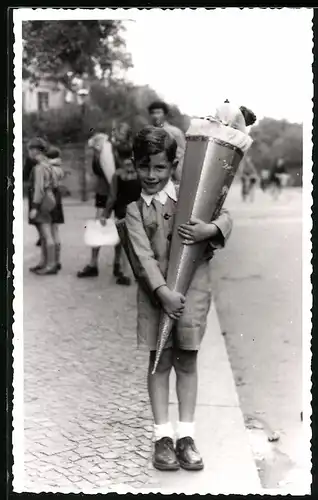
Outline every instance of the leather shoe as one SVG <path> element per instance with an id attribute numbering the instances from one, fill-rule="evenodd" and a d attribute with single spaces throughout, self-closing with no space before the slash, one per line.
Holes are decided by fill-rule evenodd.
<path id="1" fill-rule="evenodd" d="M 78 278 L 95 277 L 97 277 L 99 273 L 97 267 L 93 267 L 89 265 L 87 265 L 83 270 L 78 272 L 77 275 Z"/>
<path id="2" fill-rule="evenodd" d="M 166 471 L 171 470 L 178 470 L 180 467 L 175 454 L 173 440 L 169 437 L 164 437 L 159 440 L 155 441 L 155 448 L 153 458 L 153 463 L 154 467 L 160 470 Z"/>
<path id="3" fill-rule="evenodd" d="M 176 455 L 181 467 L 187 470 L 202 470 L 204 466 L 203 461 L 195 445 L 194 440 L 190 437 L 184 437 L 176 441 Z"/>

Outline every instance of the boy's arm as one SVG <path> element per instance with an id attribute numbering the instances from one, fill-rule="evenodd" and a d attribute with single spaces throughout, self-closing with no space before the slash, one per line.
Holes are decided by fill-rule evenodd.
<path id="1" fill-rule="evenodd" d="M 209 239 L 210 246 L 214 249 L 219 249 L 224 247 L 231 233 L 233 225 L 233 222 L 229 212 L 227 209 L 223 208 L 220 212 L 219 216 L 214 220 L 210 222 L 215 225 L 219 229 L 216 235 Z"/>
<path id="2" fill-rule="evenodd" d="M 32 209 L 39 209 L 44 196 L 44 173 L 42 167 L 38 165 L 34 167 L 34 189 L 32 203 Z"/>
<path id="3" fill-rule="evenodd" d="M 105 212 L 105 217 L 106 219 L 110 217 L 114 207 L 117 197 L 117 187 L 118 185 L 116 172 L 115 172 L 112 178 L 111 184 L 110 185 L 110 189 L 109 196 L 106 203 Z"/>
<path id="4" fill-rule="evenodd" d="M 125 224 L 129 241 L 128 243 L 134 254 L 134 259 L 136 259 L 142 275 L 152 292 L 154 292 L 159 288 L 167 284 L 160 270 L 158 261 L 156 260 L 146 233 L 143 224 L 140 212 L 136 202 L 129 204 L 128 206 L 125 220 Z M 125 248 L 125 243 L 123 241 L 124 246 Z"/>

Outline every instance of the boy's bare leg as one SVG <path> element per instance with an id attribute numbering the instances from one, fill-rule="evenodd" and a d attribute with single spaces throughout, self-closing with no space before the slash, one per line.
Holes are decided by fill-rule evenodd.
<path id="1" fill-rule="evenodd" d="M 194 417 L 196 404 L 198 379 L 197 372 L 197 351 L 189 351 L 178 349 L 174 350 L 173 363 L 176 373 L 176 389 L 179 406 L 179 418 L 180 422 L 194 422 Z"/>
<path id="2" fill-rule="evenodd" d="M 173 361 L 173 352 L 171 348 L 163 350 L 156 372 L 153 376 L 152 373 L 156 352 L 151 350 L 150 354 L 148 376 L 148 390 L 154 421 L 156 425 L 166 424 L 169 420 L 168 412 L 169 402 L 169 379 Z"/>
<path id="3" fill-rule="evenodd" d="M 58 224 L 54 223 L 53 225 L 52 223 L 52 234 L 55 246 L 56 264 L 59 271 L 61 268 L 61 244 L 60 239 L 59 228 Z"/>
<path id="4" fill-rule="evenodd" d="M 92 248 L 91 255 L 91 259 L 89 265 L 85 266 L 84 269 L 78 272 L 77 275 L 80 278 L 93 277 L 97 277 L 99 273 L 98 268 L 98 260 L 100 249 L 100 247 L 94 247 L 96 248 Z"/>
<path id="5" fill-rule="evenodd" d="M 42 237 L 41 230 L 39 225 L 36 226 L 39 234 L 40 245 L 41 251 L 40 262 L 36 265 L 29 268 L 30 272 L 35 272 L 40 269 L 44 268 L 46 266 L 47 258 L 46 246 L 46 242 L 44 237 Z"/>
<path id="6" fill-rule="evenodd" d="M 120 242 L 119 244 L 115 246 L 114 251 L 114 252 L 113 273 L 115 277 L 119 277 L 121 273 L 121 264 L 122 246 Z"/>
<path id="7" fill-rule="evenodd" d="M 98 266 L 98 260 L 100 249 L 100 247 L 94 247 L 96 248 L 92 248 L 90 264 L 89 265 L 94 268 L 97 268 Z"/>
<path id="8" fill-rule="evenodd" d="M 39 225 L 35 224 L 37 225 L 35 226 L 37 231 L 38 237 L 36 244 L 36 246 L 41 246 L 41 233 Z"/>
<path id="9" fill-rule="evenodd" d="M 116 283 L 120 285 L 124 285 L 129 286 L 131 283 L 131 279 L 129 276 L 129 270 L 130 268 L 127 257 L 123 249 L 121 247 L 120 250 L 120 259 L 117 270 L 114 265 L 114 275 L 116 276 L 115 270 L 118 271 L 118 275 Z"/>
<path id="10" fill-rule="evenodd" d="M 154 437 L 155 443 L 154 447 L 153 466 L 160 470 L 176 470 L 180 467 L 175 454 L 173 439 L 173 430 L 170 422 L 168 413 L 169 403 L 169 380 L 173 359 L 173 354 L 172 349 L 164 349 L 155 374 L 152 373 L 155 357 L 155 351 L 150 352 L 148 375 L 148 389 L 151 406 L 154 419 Z"/>
<path id="11" fill-rule="evenodd" d="M 203 462 L 194 442 L 194 419 L 197 395 L 197 385 L 198 381 L 197 370 L 197 351 L 189 351 L 178 349 L 174 349 L 173 363 L 176 373 L 176 388 L 179 405 L 179 421 L 177 425 L 176 455 L 181 466 L 187 470 L 201 470 L 203 467 Z"/>
<path id="12" fill-rule="evenodd" d="M 41 237 L 45 245 L 46 251 L 46 265 L 42 268 L 35 271 L 37 275 L 44 275 L 55 274 L 57 273 L 56 260 L 55 248 L 54 241 L 52 233 L 52 228 L 50 223 L 41 224 Z"/>

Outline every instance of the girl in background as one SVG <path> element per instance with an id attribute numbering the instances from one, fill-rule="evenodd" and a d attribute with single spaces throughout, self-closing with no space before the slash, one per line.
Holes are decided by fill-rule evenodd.
<path id="1" fill-rule="evenodd" d="M 27 183 L 28 188 L 27 193 L 28 191 L 28 213 L 30 213 L 32 200 L 32 172 L 33 168 L 36 164 L 37 163 L 28 156 L 30 155 L 27 155 L 23 166 L 23 182 Z M 37 230 L 38 238 L 36 242 L 36 246 L 41 247 L 40 232 L 38 225 L 33 221 L 29 218 L 29 224 L 34 226 Z"/>
<path id="2" fill-rule="evenodd" d="M 37 224 L 39 228 L 41 239 L 41 259 L 39 264 L 29 270 L 39 275 L 52 275 L 57 274 L 58 270 L 56 263 L 56 246 L 54 236 L 52 229 L 52 213 L 56 205 L 55 197 L 53 192 L 57 185 L 55 174 L 46 156 L 49 148 L 47 143 L 41 139 L 32 139 L 28 145 L 28 150 L 29 156 L 37 164 L 32 168 L 31 179 L 31 193 L 30 197 L 31 204 L 29 216 L 30 220 Z"/>
<path id="3" fill-rule="evenodd" d="M 59 231 L 59 225 L 64 223 L 64 215 L 60 185 L 61 182 L 64 177 L 64 172 L 62 166 L 61 154 L 60 150 L 56 147 L 51 146 L 47 154 L 48 159 L 52 169 L 56 184 L 56 187 L 53 188 L 53 193 L 55 197 L 56 205 L 51 214 L 52 218 L 52 226 L 51 228 L 53 237 L 55 244 L 55 251 L 56 265 L 58 272 L 62 267 L 60 258 L 61 254 L 61 243 Z"/>

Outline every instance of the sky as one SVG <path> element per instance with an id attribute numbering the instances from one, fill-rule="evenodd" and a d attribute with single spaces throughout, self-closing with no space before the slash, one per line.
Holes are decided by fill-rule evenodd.
<path id="1" fill-rule="evenodd" d="M 158 92 L 161 97 L 171 103 L 177 104 L 182 112 L 194 116 L 210 113 L 219 103 L 227 99 L 236 104 L 250 107 L 259 118 L 268 116 L 279 119 L 284 118 L 293 122 L 302 122 L 308 100 L 312 97 L 311 78 L 312 50 L 312 34 L 311 29 L 312 9 L 246 9 L 227 8 L 208 11 L 204 9 L 177 11 L 143 11 L 143 16 L 130 21 L 124 21 L 127 50 L 131 53 L 134 66 L 128 73 L 128 78 L 136 84 L 148 84 Z"/>

